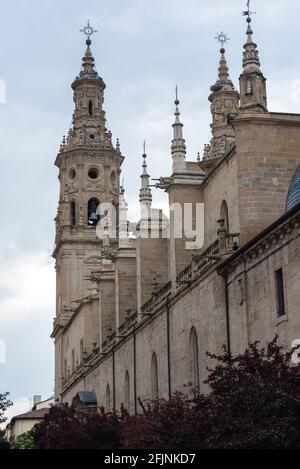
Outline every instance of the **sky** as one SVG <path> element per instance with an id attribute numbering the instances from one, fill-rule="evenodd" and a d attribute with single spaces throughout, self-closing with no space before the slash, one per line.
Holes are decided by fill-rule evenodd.
<path id="1" fill-rule="evenodd" d="M 232 80 L 238 88 L 246 26 L 241 13 L 247 2 L 243 0 L 88 0 L 17 0 L 10 2 L 0 0 L 0 158 L 1 164 L 0 205 L 1 212 L 0 245 L 0 392 L 9 391 L 15 404 L 7 417 L 29 410 L 33 394 L 41 394 L 45 399 L 53 393 L 53 346 L 50 337 L 55 308 L 55 280 L 54 263 L 51 257 L 54 240 L 54 221 L 58 199 L 57 169 L 53 164 L 63 136 L 69 130 L 73 109 L 71 83 L 79 71 L 84 50 L 84 38 L 79 31 L 89 18 L 98 34 L 93 37 L 92 48 L 98 72 L 107 84 L 104 107 L 107 113 L 108 127 L 116 138 L 120 139 L 122 151 L 126 158 L 123 168 L 130 217 L 134 219 L 137 214 L 139 182 L 142 161 L 142 144 L 146 139 L 150 173 L 153 178 L 170 175 L 171 167 L 170 151 L 176 83 L 179 88 L 180 107 L 189 159 L 194 161 L 210 138 L 210 109 L 208 101 L 210 86 L 216 82 L 219 57 L 219 46 L 214 37 L 223 30 L 231 39 L 226 46 L 226 55 Z M 298 0 L 254 0 L 252 4 L 254 38 L 258 45 L 263 71 L 268 80 L 269 110 L 297 113 L 300 109 L 300 64 L 296 51 L 300 4 Z M 154 206 L 166 206 L 166 195 L 154 189 Z M 5 103 L 3 89 L 7 88 Z"/>

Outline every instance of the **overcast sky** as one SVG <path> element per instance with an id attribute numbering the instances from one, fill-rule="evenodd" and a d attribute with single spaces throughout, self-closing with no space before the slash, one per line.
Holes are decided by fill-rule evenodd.
<path id="1" fill-rule="evenodd" d="M 115 140 L 119 136 L 123 153 L 126 157 L 124 176 L 131 217 L 136 213 L 141 165 L 142 143 L 146 138 L 151 177 L 171 174 L 170 148 L 174 108 L 174 89 L 178 82 L 182 117 L 189 159 L 195 159 L 197 154 L 210 139 L 210 112 L 208 98 L 210 86 L 216 81 L 219 56 L 219 47 L 214 38 L 222 30 L 231 36 L 226 51 L 231 77 L 238 87 L 246 25 L 241 13 L 247 1 L 237 0 L 88 0 L 16 0 L 12 2 L 1 0 L 0 31 L 0 79 L 4 80 L 7 89 L 6 104 L 0 104 L 1 211 L 0 252 L 0 363 L 4 340 L 6 345 L 7 361 L 0 365 L 0 391 L 10 391 L 16 405 L 12 413 L 27 411 L 32 394 L 42 394 L 45 399 L 53 392 L 53 347 L 50 339 L 55 297 L 53 262 L 50 258 L 54 240 L 54 224 L 58 195 L 57 171 L 54 162 L 63 135 L 69 130 L 73 108 L 71 82 L 79 72 L 84 49 L 84 38 L 78 31 L 88 19 L 99 32 L 93 39 L 92 47 L 98 72 L 106 82 L 105 107 L 109 127 Z M 268 80 L 269 108 L 274 111 L 300 112 L 300 65 L 297 36 L 300 8 L 298 0 L 256 0 L 251 7 L 257 12 L 253 21 L 254 36 L 259 48 L 263 71 Z M 155 190 L 154 196 L 155 206 L 165 204 L 165 195 Z"/>

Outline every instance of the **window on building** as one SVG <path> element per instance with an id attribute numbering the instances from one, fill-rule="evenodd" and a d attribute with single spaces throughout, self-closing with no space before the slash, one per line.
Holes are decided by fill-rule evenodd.
<path id="1" fill-rule="evenodd" d="M 73 349 L 72 352 L 72 360 L 71 358 L 72 372 L 76 371 L 75 370 L 75 349 Z"/>
<path id="2" fill-rule="evenodd" d="M 151 366 L 151 377 L 152 395 L 152 399 L 153 401 L 157 401 L 159 398 L 158 378 L 158 364 L 157 357 L 156 353 L 153 353 L 152 357 Z"/>
<path id="3" fill-rule="evenodd" d="M 88 225 L 91 226 L 96 226 L 98 223 L 100 217 L 99 216 L 97 212 L 97 211 L 99 204 L 99 200 L 95 198 L 92 198 L 88 203 Z"/>
<path id="4" fill-rule="evenodd" d="M 109 384 L 107 384 L 106 391 L 106 413 L 112 412 L 111 411 L 111 393 Z"/>
<path id="5" fill-rule="evenodd" d="M 275 272 L 276 291 L 277 303 L 277 313 L 278 317 L 282 317 L 286 314 L 285 307 L 285 297 L 284 280 L 283 269 L 281 268 Z"/>
<path id="6" fill-rule="evenodd" d="M 89 115 L 92 116 L 93 116 L 93 103 L 90 99 L 89 104 Z"/>
<path id="7" fill-rule="evenodd" d="M 70 206 L 71 216 L 71 225 L 74 226 L 76 225 L 76 202 L 74 201 L 72 201 Z"/>
<path id="8" fill-rule="evenodd" d="M 80 342 L 80 363 L 82 363 L 84 358 L 84 339 L 82 338 Z"/>
<path id="9" fill-rule="evenodd" d="M 229 234 L 229 213 L 227 201 L 223 200 L 221 207 L 220 215 L 221 219 L 224 219 L 224 226 Z"/>
<path id="10" fill-rule="evenodd" d="M 199 392 L 200 388 L 199 367 L 199 360 L 198 339 L 196 329 L 193 327 L 190 334 L 190 371 L 191 381 L 194 388 Z"/>
<path id="11" fill-rule="evenodd" d="M 130 411 L 130 378 L 128 370 L 125 375 L 125 408 L 129 413 Z"/>

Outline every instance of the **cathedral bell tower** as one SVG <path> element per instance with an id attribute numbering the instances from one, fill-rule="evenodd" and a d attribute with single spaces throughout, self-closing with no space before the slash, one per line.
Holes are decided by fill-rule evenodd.
<path id="1" fill-rule="evenodd" d="M 90 289 L 90 284 L 86 279 L 99 265 L 101 246 L 102 242 L 97 235 L 96 228 L 99 218 L 99 207 L 103 204 L 111 204 L 117 209 L 119 202 L 119 193 L 121 165 L 124 159 L 121 153 L 118 139 L 115 148 L 112 142 L 112 133 L 107 130 L 105 114 L 103 109 L 104 95 L 106 85 L 95 69 L 95 62 L 91 49 L 91 35 L 96 32 L 89 24 L 81 31 L 87 35 L 86 50 L 83 58 L 81 71 L 72 84 L 75 108 L 72 125 L 67 137 L 64 136 L 55 164 L 59 170 L 60 193 L 56 223 L 56 230 L 55 247 L 53 255 L 56 261 L 56 317 L 53 334 L 56 344 L 56 360 L 59 360 L 59 341 L 60 331 L 72 315 L 82 300 L 96 302 Z M 117 246 L 116 240 L 112 240 L 112 247 Z M 56 384 L 61 377 L 56 376 Z M 97 311 L 97 304 L 92 307 Z"/>

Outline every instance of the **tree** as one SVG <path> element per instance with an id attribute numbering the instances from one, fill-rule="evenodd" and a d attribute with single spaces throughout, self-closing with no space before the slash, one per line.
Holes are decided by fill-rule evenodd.
<path id="1" fill-rule="evenodd" d="M 209 423 L 209 433 L 206 439 L 206 447 L 213 448 L 257 449 L 294 448 L 300 448 L 300 365 L 292 366 L 291 361 L 292 352 L 287 352 L 278 345 L 278 336 L 265 348 L 261 348 L 257 342 L 251 345 L 244 353 L 234 357 L 225 350 L 222 356 L 208 355 L 218 363 L 214 370 L 211 370 L 207 382 L 212 390 L 206 402 L 206 413 Z"/>
<path id="2" fill-rule="evenodd" d="M 3 393 L 5 394 L 0 394 L 0 424 L 4 423 L 7 419 L 4 415 L 6 411 L 9 407 L 13 405 L 13 403 L 8 399 L 9 393 Z"/>
<path id="3" fill-rule="evenodd" d="M 114 415 L 99 414 L 76 411 L 68 406 L 56 406 L 51 408 L 49 414 L 45 417 L 44 421 L 34 427 L 30 433 L 37 449 L 115 449 L 120 448 L 119 423 L 118 418 Z"/>
<path id="4" fill-rule="evenodd" d="M 209 394 L 199 396 L 195 392 L 185 395 L 177 393 L 168 400 L 151 403 L 141 403 L 143 413 L 131 417 L 123 406 L 119 416 L 115 414 L 106 415 L 103 408 L 101 414 L 78 412 L 66 406 L 54 407 L 46 417 L 45 421 L 35 427 L 31 432 L 36 448 L 43 449 L 133 449 L 137 448 L 150 449 L 259 449 L 300 448 L 300 365 L 292 365 L 291 358 L 293 351 L 287 352 L 279 346 L 277 337 L 265 348 L 256 343 L 252 344 L 241 354 L 233 356 L 224 348 L 223 355 L 209 355 L 216 365 L 210 370 L 206 383 L 210 389 Z"/>
<path id="5" fill-rule="evenodd" d="M 12 443 L 11 445 L 11 449 L 23 450 L 34 449 L 34 442 L 33 437 L 29 434 L 31 433 L 24 433 L 16 438 Z"/>
<path id="6" fill-rule="evenodd" d="M 123 429 L 122 440 L 125 448 L 164 449 L 187 448 L 202 449 L 253 449 L 300 448 L 300 366 L 291 366 L 291 354 L 278 345 L 278 337 L 265 348 L 260 348 L 259 343 L 252 344 L 244 353 L 234 357 L 224 348 L 223 354 L 219 356 L 208 354 L 217 363 L 214 369 L 209 370 L 209 376 L 206 382 L 212 391 L 206 396 L 184 396 L 177 394 L 168 401 L 159 405 L 136 417 L 131 417 Z"/>

